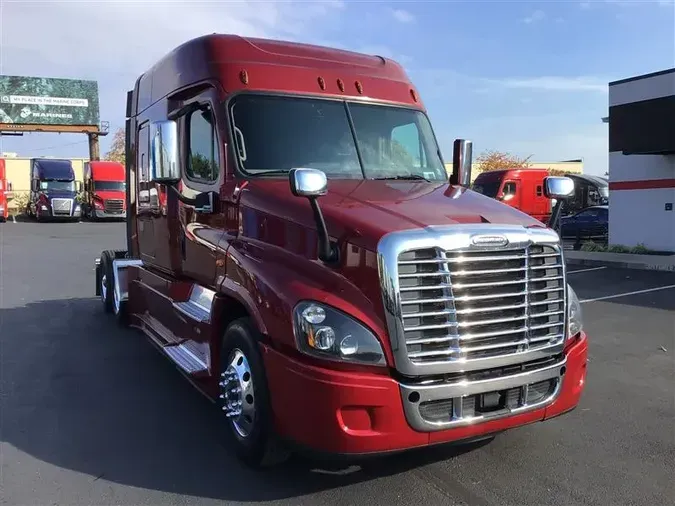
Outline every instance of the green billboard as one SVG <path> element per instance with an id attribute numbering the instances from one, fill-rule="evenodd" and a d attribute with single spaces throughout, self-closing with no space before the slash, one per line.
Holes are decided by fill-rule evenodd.
<path id="1" fill-rule="evenodd" d="M 0 75 L 0 124 L 33 125 L 62 125 L 66 126 L 99 125 L 99 108 L 98 82 L 92 81 L 52 78 L 9 76 Z"/>

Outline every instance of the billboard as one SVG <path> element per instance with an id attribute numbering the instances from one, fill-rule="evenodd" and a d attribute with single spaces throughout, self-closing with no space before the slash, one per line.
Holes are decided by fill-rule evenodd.
<path id="1" fill-rule="evenodd" d="M 0 75 L 0 124 L 14 125 L 18 127 L 22 125 L 79 126 L 90 126 L 99 125 L 99 106 L 98 85 L 96 81 L 75 80 L 69 79 L 11 76 Z"/>

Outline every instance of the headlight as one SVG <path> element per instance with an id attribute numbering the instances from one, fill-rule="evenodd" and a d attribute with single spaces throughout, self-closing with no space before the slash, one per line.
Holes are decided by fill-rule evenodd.
<path id="1" fill-rule="evenodd" d="M 307 354 L 321 358 L 372 365 L 387 365 L 380 343 L 372 332 L 354 319 L 342 312 L 329 306 L 314 302 L 305 301 L 298 304 L 294 310 L 294 331 L 299 350 Z"/>
<path id="2" fill-rule="evenodd" d="M 567 322 L 568 334 L 567 338 L 569 339 L 581 332 L 583 328 L 581 306 L 578 298 L 572 287 L 568 283 L 567 288 L 568 301 L 567 299 Z"/>

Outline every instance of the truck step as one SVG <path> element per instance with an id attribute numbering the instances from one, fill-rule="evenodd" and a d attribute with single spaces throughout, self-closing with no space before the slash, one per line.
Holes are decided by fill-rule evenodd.
<path id="1" fill-rule="evenodd" d="M 192 286 L 188 300 L 177 302 L 173 302 L 173 308 L 195 321 L 202 323 L 209 323 L 211 319 L 211 310 L 215 293 L 214 291 L 196 284 Z"/>
<path id="2" fill-rule="evenodd" d="M 201 358 L 195 355 L 186 345 L 183 344 L 179 345 L 172 345 L 163 347 L 163 349 L 168 356 L 183 370 L 187 373 L 193 375 L 199 373 L 208 372 L 208 366 Z"/>

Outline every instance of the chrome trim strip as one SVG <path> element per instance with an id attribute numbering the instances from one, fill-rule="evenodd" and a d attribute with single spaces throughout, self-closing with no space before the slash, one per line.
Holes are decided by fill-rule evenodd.
<path id="1" fill-rule="evenodd" d="M 562 269 L 562 276 L 556 276 L 555 280 L 561 280 L 565 288 L 566 268 L 558 234 L 553 230 L 545 228 L 527 228 L 517 225 L 469 224 L 459 224 L 448 226 L 437 226 L 393 232 L 382 237 L 378 244 L 378 266 L 385 317 L 396 369 L 405 376 L 417 376 L 463 372 L 526 362 L 550 356 L 562 352 L 565 339 L 551 346 L 538 346 L 507 355 L 495 357 L 450 360 L 449 357 L 434 362 L 414 363 L 408 353 L 404 335 L 405 327 L 401 306 L 417 301 L 402 301 L 401 292 L 407 290 L 399 286 L 399 254 L 412 250 L 435 249 L 450 253 L 454 250 L 485 251 L 483 258 L 493 257 L 495 252 L 526 249 L 536 245 L 554 247 L 558 252 L 527 255 L 533 258 L 545 258 L 560 255 L 562 267 L 558 263 L 550 268 Z M 435 301 L 443 302 L 449 315 L 454 311 L 454 299 L 447 258 L 433 261 L 440 264 L 440 278 L 444 280 L 434 286 L 443 294 Z M 503 236 L 509 240 L 503 247 L 477 246 L 471 240 L 477 235 Z M 567 294 L 564 288 L 528 290 L 533 279 L 528 272 L 525 292 L 513 291 L 517 295 L 562 291 L 563 308 L 567 308 Z M 478 295 L 476 299 L 504 298 L 505 294 Z M 494 283 L 472 283 L 471 286 L 489 286 Z M 566 335 L 566 319 L 564 319 L 562 334 Z M 513 256 L 522 258 L 520 251 L 514 251 Z M 499 285 L 518 284 L 523 282 L 506 282 Z M 529 326 L 529 317 L 527 323 L 528 330 L 535 330 Z M 469 286 L 457 282 L 455 286 Z M 453 265 L 462 265 L 454 261 Z"/>
<path id="2" fill-rule="evenodd" d="M 541 408 L 550 404 L 559 396 L 565 372 L 564 368 L 568 359 L 564 357 L 560 362 L 535 370 L 503 377 L 474 381 L 462 381 L 451 383 L 428 385 L 418 385 L 400 384 L 400 389 L 405 415 L 408 423 L 415 430 L 423 432 L 436 431 L 498 419 Z M 472 395 L 500 391 L 516 388 L 521 388 L 521 399 L 526 399 L 528 385 L 551 379 L 557 379 L 556 385 L 553 392 L 542 400 L 531 404 L 521 402 L 517 408 L 505 408 L 496 412 L 483 414 L 479 416 L 464 417 L 462 412 L 463 398 Z M 451 420 L 444 422 L 430 421 L 425 419 L 420 412 L 421 403 L 432 401 L 449 400 L 453 399 L 453 410 Z M 417 399 L 413 403 L 410 398 Z"/>

